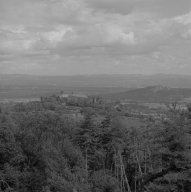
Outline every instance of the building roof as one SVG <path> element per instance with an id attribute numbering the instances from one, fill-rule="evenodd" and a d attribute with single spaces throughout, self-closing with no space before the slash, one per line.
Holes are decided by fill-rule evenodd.
<path id="1" fill-rule="evenodd" d="M 68 98 L 69 94 L 62 94 L 61 93 L 60 98 Z"/>
<path id="2" fill-rule="evenodd" d="M 69 97 L 78 98 L 87 98 L 89 97 L 85 94 L 81 93 L 76 93 L 69 95 Z"/>

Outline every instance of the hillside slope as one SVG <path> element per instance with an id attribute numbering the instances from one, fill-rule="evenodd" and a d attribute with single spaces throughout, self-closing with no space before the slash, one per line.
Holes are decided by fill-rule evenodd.
<path id="1" fill-rule="evenodd" d="M 175 99 L 178 100 L 183 100 L 183 99 L 191 97 L 191 89 L 189 88 L 175 88 L 159 86 L 148 86 L 150 87 L 141 88 L 123 92 L 118 94 L 108 95 L 108 98 L 115 99 L 131 100 L 140 101 L 167 101 Z"/>

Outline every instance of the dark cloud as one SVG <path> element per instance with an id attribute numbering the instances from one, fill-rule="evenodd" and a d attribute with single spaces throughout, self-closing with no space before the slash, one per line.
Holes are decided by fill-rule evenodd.
<path id="1" fill-rule="evenodd" d="M 149 11 L 156 12 L 162 15 L 162 17 L 173 17 L 175 16 L 184 14 L 190 12 L 191 8 L 191 0 L 154 0 L 152 1 L 150 0 L 150 5 L 152 8 L 153 9 Z"/>
<path id="2" fill-rule="evenodd" d="M 106 11 L 104 12 L 113 13 L 118 13 L 123 15 L 127 15 L 127 14 L 131 13 L 134 7 L 134 3 L 132 1 L 124 0 L 116 0 L 118 1 L 114 0 L 86 0 L 86 3 L 91 7 L 95 9 L 95 11 L 102 10 Z"/>

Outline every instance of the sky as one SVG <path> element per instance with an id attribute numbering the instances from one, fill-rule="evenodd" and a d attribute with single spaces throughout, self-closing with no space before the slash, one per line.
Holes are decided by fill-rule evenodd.
<path id="1" fill-rule="evenodd" d="M 191 0 L 0 0 L 0 74 L 12 74 L 17 73 L 35 75 L 66 75 L 89 74 L 152 74 L 159 73 L 184 74 L 191 75 Z"/>

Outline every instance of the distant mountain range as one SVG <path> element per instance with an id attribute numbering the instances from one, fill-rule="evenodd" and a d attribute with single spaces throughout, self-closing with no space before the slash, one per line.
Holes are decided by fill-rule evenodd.
<path id="1" fill-rule="evenodd" d="M 149 101 L 158 102 L 162 102 L 167 101 L 174 100 L 178 101 L 183 100 L 187 98 L 191 98 L 191 88 L 175 88 L 159 86 L 150 86 L 148 87 L 135 89 L 123 92 L 122 93 L 103 95 L 102 96 L 106 98 L 117 99 L 125 100 L 142 101 L 146 102 Z"/>
<path id="2" fill-rule="evenodd" d="M 164 74 L 146 75 L 138 75 L 140 74 L 132 75 L 110 75 L 106 74 L 98 75 L 86 75 L 64 76 L 40 76 L 24 75 L 16 74 L 10 75 L 0 74 L 0 85 L 20 85 L 41 86 L 39 85 L 48 86 L 57 86 L 74 87 L 72 86 L 79 87 L 117 87 L 138 88 L 150 86 L 158 86 L 158 85 L 171 87 L 182 88 L 191 88 L 191 76 L 185 75 Z"/>

